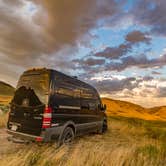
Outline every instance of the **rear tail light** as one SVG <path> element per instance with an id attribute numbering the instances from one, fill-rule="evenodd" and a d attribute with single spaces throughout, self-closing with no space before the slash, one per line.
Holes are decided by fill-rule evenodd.
<path id="1" fill-rule="evenodd" d="M 52 127 L 51 126 L 52 113 L 52 109 L 50 107 L 46 107 L 44 111 L 43 118 L 43 122 L 42 127 L 43 129 L 48 128 Z"/>
<path id="2" fill-rule="evenodd" d="M 43 138 L 41 137 L 36 137 L 36 141 L 38 142 L 42 142 L 43 140 Z"/>

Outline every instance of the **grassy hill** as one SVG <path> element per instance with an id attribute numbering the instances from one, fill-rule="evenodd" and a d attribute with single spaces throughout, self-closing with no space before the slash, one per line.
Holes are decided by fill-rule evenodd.
<path id="1" fill-rule="evenodd" d="M 159 120 L 166 121 L 166 106 L 160 107 L 150 108 L 148 109 L 132 103 L 123 101 L 115 100 L 107 98 L 103 98 L 102 100 L 103 104 L 106 104 L 107 106 L 107 112 L 106 112 L 108 116 L 115 116 L 132 117 L 147 120 Z"/>
<path id="2" fill-rule="evenodd" d="M 3 104 L 8 104 L 12 97 L 14 93 L 15 89 L 15 88 L 8 84 L 4 82 L 0 81 L 0 102 L 1 106 Z"/>

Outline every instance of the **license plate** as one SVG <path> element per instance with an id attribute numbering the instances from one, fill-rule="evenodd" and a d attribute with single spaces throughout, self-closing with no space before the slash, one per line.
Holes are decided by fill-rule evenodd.
<path id="1" fill-rule="evenodd" d="M 16 131 L 18 127 L 16 125 L 12 125 L 11 130 Z"/>

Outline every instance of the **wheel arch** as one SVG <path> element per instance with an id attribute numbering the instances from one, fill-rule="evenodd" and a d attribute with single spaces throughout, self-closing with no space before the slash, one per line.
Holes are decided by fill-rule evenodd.
<path id="1" fill-rule="evenodd" d="M 74 122 L 73 121 L 69 121 L 65 123 L 63 127 L 63 131 L 62 129 L 60 136 L 59 134 L 58 145 L 59 147 L 61 144 L 61 139 L 64 131 L 67 127 L 71 127 L 74 133 L 75 136 L 76 132 L 76 127 Z"/>

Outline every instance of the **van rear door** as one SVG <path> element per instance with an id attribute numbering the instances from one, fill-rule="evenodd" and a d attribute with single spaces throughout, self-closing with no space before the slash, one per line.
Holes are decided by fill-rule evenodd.
<path id="1" fill-rule="evenodd" d="M 48 102 L 49 79 L 49 72 L 47 71 L 32 71 L 30 72 L 26 72 L 21 76 L 17 86 L 17 89 L 14 95 L 13 99 L 11 103 L 11 109 L 9 115 L 8 124 L 8 128 L 11 130 L 21 132 L 28 134 L 36 135 L 40 135 L 42 127 L 43 117 L 44 110 Z"/>

